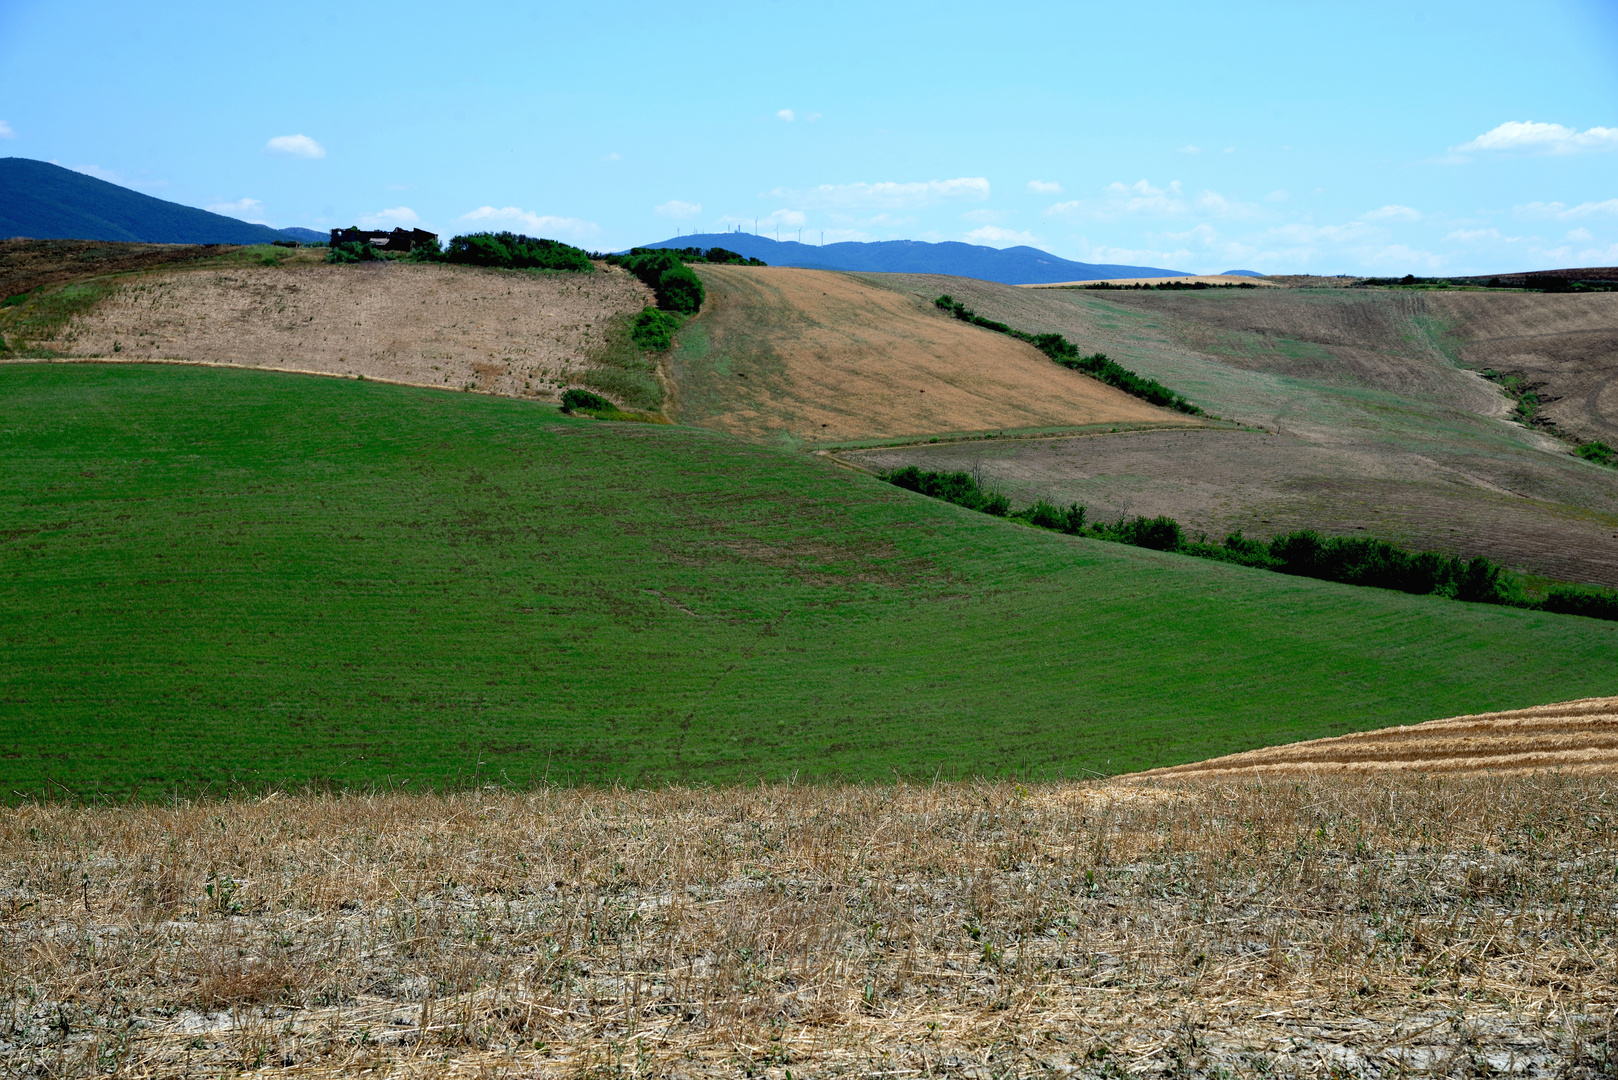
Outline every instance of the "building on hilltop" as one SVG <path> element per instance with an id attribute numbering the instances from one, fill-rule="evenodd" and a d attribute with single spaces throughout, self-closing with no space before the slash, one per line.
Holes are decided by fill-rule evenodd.
<path id="1" fill-rule="evenodd" d="M 437 242 L 437 234 L 418 229 L 407 231 L 397 227 L 392 232 L 365 230 L 351 227 L 347 229 L 331 229 L 331 244 L 346 243 L 368 243 L 377 250 L 404 252 L 410 252 L 416 245 Z"/>

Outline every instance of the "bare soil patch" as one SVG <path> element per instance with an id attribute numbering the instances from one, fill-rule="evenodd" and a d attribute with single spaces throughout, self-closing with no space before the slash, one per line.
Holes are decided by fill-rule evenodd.
<path id="1" fill-rule="evenodd" d="M 361 376 L 522 397 L 552 398 L 582 374 L 611 340 L 612 321 L 640 310 L 650 299 L 650 291 L 626 273 L 606 267 L 591 275 L 528 273 L 445 266 L 383 262 L 366 264 L 206 268 L 140 276 L 125 282 L 88 313 L 77 317 L 48 345 L 72 356 L 133 360 L 172 359 Z"/>
<path id="2" fill-rule="evenodd" d="M 19 806 L 1 816 L 0 1059 L 8 1075 L 216 1076 L 266 1068 L 301 1076 L 830 1076 L 1606 1076 L 1614 1057 L 1617 798 L 1610 776 L 1420 777 L 1389 772 L 1372 776 L 1194 777 L 1084 784 L 470 792 L 459 795 L 298 796 L 152 807 Z"/>
<path id="3" fill-rule="evenodd" d="M 22 294 L 41 287 L 95 275 L 151 268 L 218 256 L 239 249 L 225 245 L 177 245 L 68 240 L 0 239 L 0 297 Z"/>
<path id="4" fill-rule="evenodd" d="M 1234 776 L 1296 775 L 1306 773 L 1379 773 L 1395 771 L 1450 775 L 1484 773 L 1506 775 L 1553 770 L 1568 774 L 1618 774 L 1618 697 L 1588 699 L 1491 714 L 1470 715 L 1261 749 L 1142 774 L 1148 776 L 1198 779 Z"/>
<path id="5" fill-rule="evenodd" d="M 670 369 L 681 420 L 756 439 L 824 441 L 1103 423 L 1187 423 L 1186 418 L 1149 405 L 1087 377 L 1061 368 L 1028 345 L 954 320 L 910 296 L 841 273 L 785 268 L 737 268 L 700 266 L 709 295 L 702 312 L 681 334 Z"/>

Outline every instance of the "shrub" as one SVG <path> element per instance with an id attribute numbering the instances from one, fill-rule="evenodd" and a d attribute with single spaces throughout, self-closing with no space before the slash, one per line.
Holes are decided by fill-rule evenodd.
<path id="1" fill-rule="evenodd" d="M 970 474 L 965 472 L 922 472 L 917 466 L 908 466 L 883 475 L 883 479 L 899 487 L 994 516 L 1006 516 L 1009 512 L 1009 499 L 1001 494 L 984 490 Z"/>
<path id="2" fill-rule="evenodd" d="M 678 252 L 667 249 L 636 248 L 626 256 L 615 256 L 610 260 L 633 274 L 654 291 L 658 308 L 688 314 L 698 311 L 705 295 L 701 281 L 683 262 Z"/>
<path id="3" fill-rule="evenodd" d="M 414 243 L 407 257 L 409 262 L 428 262 L 443 261 L 443 250 L 436 238 Z"/>
<path id="4" fill-rule="evenodd" d="M 538 269 L 583 272 L 593 271 L 588 252 L 555 240 L 534 238 L 523 235 L 502 232 L 469 234 L 453 237 L 442 256 L 444 261 L 460 264 L 513 269 Z"/>
<path id="5" fill-rule="evenodd" d="M 618 411 L 612 402 L 592 392 L 576 388 L 570 388 L 563 393 L 561 400 L 562 412 L 576 412 Z"/>
<path id="6" fill-rule="evenodd" d="M 635 319 L 631 329 L 631 338 L 637 346 L 648 351 L 665 351 L 671 347 L 673 335 L 684 322 L 679 315 L 648 306 Z"/>
<path id="7" fill-rule="evenodd" d="M 352 263 L 378 260 L 378 254 L 368 242 L 342 242 L 329 246 L 326 257 L 326 262 L 335 264 Z"/>
<path id="8" fill-rule="evenodd" d="M 1579 457 L 1597 464 L 1612 466 L 1618 466 L 1618 451 L 1601 441 L 1591 441 L 1578 446 L 1574 453 Z"/>
<path id="9" fill-rule="evenodd" d="M 1010 516 L 1025 521 L 1034 526 L 1075 535 L 1083 532 L 1087 508 L 1076 503 L 1063 508 L 1039 499 L 1034 504 Z"/>
<path id="10" fill-rule="evenodd" d="M 1149 519 L 1138 516 L 1132 520 L 1120 522 L 1110 527 L 1109 531 L 1117 541 L 1149 549 L 1163 551 L 1178 551 L 1183 542 L 1182 530 L 1176 520 L 1166 516 L 1160 516 Z"/>
<path id="11" fill-rule="evenodd" d="M 1593 618 L 1618 621 L 1618 593 L 1589 587 L 1571 586 L 1560 586 L 1552 588 L 1540 606 L 1544 610 L 1556 613 L 1579 615 Z"/>

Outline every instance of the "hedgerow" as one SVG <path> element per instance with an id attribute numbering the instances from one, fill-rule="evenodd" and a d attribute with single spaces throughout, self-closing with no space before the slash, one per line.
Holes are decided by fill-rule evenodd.
<path id="1" fill-rule="evenodd" d="M 1412 552 L 1385 541 L 1361 537 L 1327 537 L 1313 530 L 1294 530 L 1263 541 L 1245 537 L 1239 530 L 1226 536 L 1221 544 L 1188 540 L 1178 522 L 1168 516 L 1126 518 L 1086 524 L 1086 508 L 1076 502 L 1063 509 L 1040 499 L 1022 510 L 1011 512 L 1008 497 L 986 488 L 966 472 L 924 472 L 914 465 L 882 474 L 883 480 L 903 488 L 993 515 L 1064 533 L 1226 562 L 1298 576 L 1420 595 L 1435 595 L 1466 602 L 1499 604 L 1618 621 L 1618 593 L 1584 586 L 1554 586 L 1542 601 L 1524 599 L 1519 582 L 1501 566 L 1482 556 L 1466 559 L 1430 551 Z"/>
<path id="2" fill-rule="evenodd" d="M 1111 360 L 1103 353 L 1085 354 L 1061 335 L 1055 333 L 1031 334 L 1015 329 L 1007 324 L 980 316 L 948 295 L 943 295 L 934 300 L 935 306 L 949 312 L 962 321 L 1025 341 L 1037 348 L 1058 365 L 1078 371 L 1155 405 L 1194 415 L 1204 415 L 1204 410 L 1156 381 L 1139 375 Z"/>
<path id="3" fill-rule="evenodd" d="M 594 268 L 587 252 L 562 242 L 506 232 L 466 234 L 453 237 L 440 257 L 443 261 L 456 264 L 512 269 L 537 269 L 582 272 L 592 272 Z"/>

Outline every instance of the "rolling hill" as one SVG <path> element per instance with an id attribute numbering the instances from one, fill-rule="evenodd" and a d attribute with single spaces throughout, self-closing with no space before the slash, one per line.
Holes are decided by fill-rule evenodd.
<path id="1" fill-rule="evenodd" d="M 1009 284 L 1034 284 L 1118 278 L 1186 276 L 1183 272 L 1152 267 L 1074 262 L 1026 245 L 1002 249 L 956 242 L 933 243 L 918 241 L 848 242 L 820 245 L 775 240 L 747 233 L 691 234 L 645 245 L 652 248 L 721 247 L 775 266 L 851 271 L 944 274 Z"/>
<path id="2" fill-rule="evenodd" d="M 0 159 L 0 238 L 69 239 L 175 244 L 262 244 L 278 240 L 311 238 L 162 200 L 47 162 L 13 157 Z"/>

